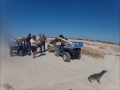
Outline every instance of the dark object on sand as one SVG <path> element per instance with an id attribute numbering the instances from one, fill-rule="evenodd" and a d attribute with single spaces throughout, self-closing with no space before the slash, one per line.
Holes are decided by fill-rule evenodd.
<path id="1" fill-rule="evenodd" d="M 97 81 L 100 85 L 100 79 L 103 75 L 103 74 L 107 72 L 108 71 L 104 70 L 102 72 L 95 74 L 89 76 L 88 79 L 92 84 L 92 81 L 97 80 Z"/>
<path id="2" fill-rule="evenodd" d="M 14 90 L 14 88 L 10 85 L 7 83 L 2 86 L 7 90 Z"/>

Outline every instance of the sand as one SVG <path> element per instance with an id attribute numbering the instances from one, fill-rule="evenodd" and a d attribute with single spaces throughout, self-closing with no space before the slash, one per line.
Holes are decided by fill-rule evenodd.
<path id="1" fill-rule="evenodd" d="M 12 90 L 13 87 L 14 89 L 15 90 L 71 90 L 69 89 L 74 90 L 106 90 L 104 89 L 111 90 L 120 90 L 120 81 L 119 83 L 120 75 L 120 71 L 119 67 L 120 63 L 120 56 L 117 56 L 115 55 L 120 53 L 113 51 L 115 52 L 111 54 L 107 53 L 111 51 L 111 49 L 107 50 L 104 59 L 97 59 L 83 54 L 80 60 L 71 60 L 71 62 L 67 63 L 63 61 L 62 57 L 57 57 L 53 54 L 55 53 L 50 53 L 47 51 L 41 55 L 39 52 L 37 55 L 38 57 L 34 59 L 30 56 L 18 57 L 19 56 L 11 57 L 9 55 L 9 49 L 8 47 L 4 45 L 4 47 L 2 44 L 1 49 L 1 57 L 0 72 L 1 78 L 0 86 L 0 90 L 7 90 L 5 86 L 4 86 L 6 83 L 12 87 L 10 90 Z M 100 80 L 100 84 L 99 84 L 95 81 L 94 80 L 91 84 L 88 80 L 88 76 L 89 76 L 92 74 L 98 73 L 102 71 L 102 70 L 106 70 L 109 72 L 105 74 L 104 74 L 102 78 Z M 90 46 L 93 48 L 99 47 L 97 46 Z M 85 46 L 88 46 L 86 43 Z M 101 50 L 103 49 L 98 49 Z"/>

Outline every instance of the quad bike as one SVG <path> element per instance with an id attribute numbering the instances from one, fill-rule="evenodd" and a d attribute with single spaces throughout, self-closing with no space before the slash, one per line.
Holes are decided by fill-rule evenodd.
<path id="1" fill-rule="evenodd" d="M 70 59 L 80 59 L 81 57 L 81 47 L 83 47 L 83 42 L 73 42 L 67 41 L 69 40 L 65 38 L 61 35 L 56 38 L 54 39 L 56 40 L 51 40 L 48 45 L 48 51 L 50 52 L 54 52 L 55 56 L 58 56 L 56 57 L 61 56 L 62 56 L 64 61 L 69 62 L 72 60 Z"/>
<path id="2" fill-rule="evenodd" d="M 9 48 L 9 52 L 10 56 L 14 56 L 15 55 L 20 56 L 24 56 L 25 50 L 25 42 L 24 44 L 21 40 L 18 40 L 14 41 L 10 41 L 8 44 Z"/>

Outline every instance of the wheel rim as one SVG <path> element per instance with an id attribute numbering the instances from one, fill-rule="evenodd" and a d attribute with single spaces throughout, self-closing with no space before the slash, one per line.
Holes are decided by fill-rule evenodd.
<path id="1" fill-rule="evenodd" d="M 66 60 L 67 60 L 67 56 L 68 55 L 64 54 L 63 59 Z"/>

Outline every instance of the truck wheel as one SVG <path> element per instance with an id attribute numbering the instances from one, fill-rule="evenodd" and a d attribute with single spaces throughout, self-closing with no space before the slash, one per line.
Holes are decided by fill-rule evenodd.
<path id="1" fill-rule="evenodd" d="M 12 50 L 10 50 L 9 53 L 12 58 L 13 55 Z"/>
<path id="2" fill-rule="evenodd" d="M 20 56 L 23 56 L 23 50 L 20 50 Z"/>
<path id="3" fill-rule="evenodd" d="M 68 52 L 64 52 L 63 56 L 63 60 L 67 62 L 70 62 L 71 61 L 71 57 L 69 53 Z"/>
<path id="4" fill-rule="evenodd" d="M 60 51 L 57 49 L 56 48 L 54 52 L 55 56 L 59 56 L 60 55 Z"/>

